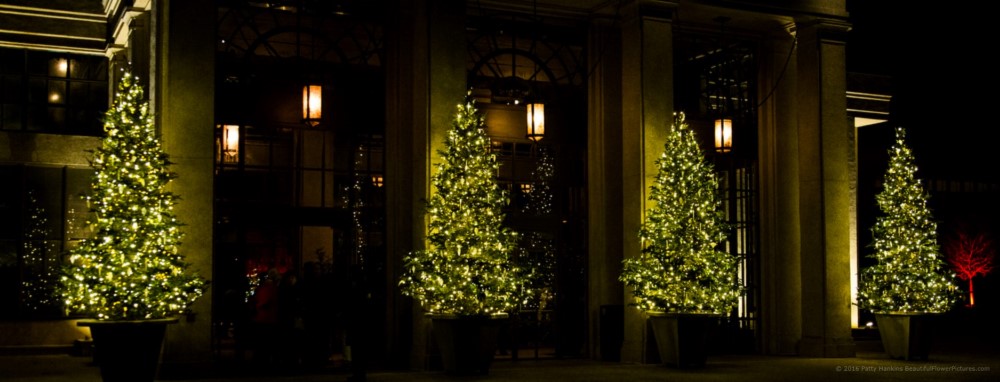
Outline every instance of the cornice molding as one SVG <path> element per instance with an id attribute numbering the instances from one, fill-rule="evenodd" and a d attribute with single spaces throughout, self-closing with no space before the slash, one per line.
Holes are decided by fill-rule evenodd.
<path id="1" fill-rule="evenodd" d="M 16 5 L 0 4 L 0 14 L 10 14 L 23 16 L 47 18 L 70 20 L 101 23 L 106 22 L 105 15 L 97 13 L 80 12 L 33 7 L 20 6 Z"/>
<path id="2" fill-rule="evenodd" d="M 797 32 L 802 32 L 808 30 L 815 30 L 815 37 L 820 41 L 828 43 L 838 43 L 842 44 L 846 42 L 847 36 L 852 27 L 848 21 L 841 19 L 836 19 L 816 17 L 809 17 L 796 20 L 795 26 Z"/>
<path id="3" fill-rule="evenodd" d="M 106 56 L 106 50 L 102 48 L 91 48 L 70 46 L 62 44 L 56 44 L 34 43 L 11 41 L 0 41 L 0 47 L 9 48 L 61 52 L 89 55 Z"/>
<path id="4" fill-rule="evenodd" d="M 497 12 L 516 13 L 528 15 L 535 15 L 541 17 L 549 17 L 579 20 L 587 20 L 599 7 L 594 9 L 537 2 L 521 0 L 468 0 L 466 5 L 469 14 L 475 14 L 483 12 Z M 607 1 L 604 3 L 613 3 L 616 1 Z"/>
<path id="5" fill-rule="evenodd" d="M 104 14 L 96 13 L 53 9 L 20 5 L 0 4 L 0 46 L 23 49 L 71 52 L 85 54 L 103 54 L 106 43 L 106 27 L 107 19 Z"/>
<path id="6" fill-rule="evenodd" d="M 735 10 L 739 10 L 783 16 L 809 17 L 848 20 L 846 9 L 836 10 L 835 8 L 813 7 L 807 6 L 811 3 L 817 4 L 834 3 L 827 1 L 814 1 L 812 2 L 797 0 L 776 1 L 772 0 L 686 0 L 681 4 L 699 4 Z"/>

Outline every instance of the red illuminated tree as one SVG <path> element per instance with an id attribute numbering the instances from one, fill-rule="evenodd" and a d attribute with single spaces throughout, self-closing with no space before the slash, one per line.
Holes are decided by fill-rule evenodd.
<path id="1" fill-rule="evenodd" d="M 982 233 L 970 235 L 963 231 L 958 231 L 956 236 L 946 245 L 946 259 L 961 280 L 969 281 L 969 306 L 974 306 L 974 297 L 973 278 L 978 275 L 984 276 L 992 271 L 995 257 L 995 250 L 989 237 Z"/>

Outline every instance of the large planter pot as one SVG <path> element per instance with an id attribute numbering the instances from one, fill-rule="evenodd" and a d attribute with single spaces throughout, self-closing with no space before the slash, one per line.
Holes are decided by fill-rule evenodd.
<path id="1" fill-rule="evenodd" d="M 939 315 L 922 313 L 881 313 L 875 315 L 884 350 L 891 358 L 909 360 L 919 359 L 926 360 L 930 349 L 932 332 L 932 322 Z"/>
<path id="2" fill-rule="evenodd" d="M 153 381 L 156 375 L 166 327 L 167 324 L 176 323 L 178 319 L 157 319 L 155 320 L 106 321 L 79 321 L 78 325 L 90 328 L 94 346 L 94 359 L 100 368 L 103 382 L 140 382 Z"/>
<path id="3" fill-rule="evenodd" d="M 704 367 L 707 358 L 709 333 L 717 326 L 720 315 L 714 314 L 688 313 L 670 313 L 646 312 L 652 327 L 662 363 L 680 368 Z"/>
<path id="4" fill-rule="evenodd" d="M 498 333 L 501 326 L 506 323 L 507 314 L 500 314 L 491 316 L 474 316 L 430 315 L 433 333 L 441 354 L 442 363 L 446 372 L 450 374 L 461 375 L 487 375 L 497 348 Z"/>

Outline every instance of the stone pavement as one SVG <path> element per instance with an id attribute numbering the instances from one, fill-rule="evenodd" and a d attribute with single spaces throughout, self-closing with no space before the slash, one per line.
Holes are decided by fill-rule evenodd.
<path id="1" fill-rule="evenodd" d="M 884 353 L 859 351 L 857 358 L 833 359 L 747 355 L 711 356 L 705 368 L 693 370 L 679 370 L 659 365 L 612 363 L 578 359 L 558 360 L 497 360 L 488 376 L 456 377 L 433 371 L 396 371 L 374 370 L 368 374 L 368 381 L 515 381 L 520 382 L 539 381 L 546 382 L 569 381 L 811 381 L 1000 381 L 1000 357 L 995 353 L 972 354 L 948 352 L 935 355 L 928 361 L 905 361 L 888 359 Z M 65 355 L 32 355 L 28 356 L 0 356 L 0 381 L 37 382 L 100 382 L 99 371 L 88 358 Z M 346 381 L 348 374 L 344 371 L 337 371 L 292 375 L 272 373 L 262 374 L 229 371 L 210 378 L 188 379 L 192 382 L 254 382 L 258 381 L 291 382 Z"/>

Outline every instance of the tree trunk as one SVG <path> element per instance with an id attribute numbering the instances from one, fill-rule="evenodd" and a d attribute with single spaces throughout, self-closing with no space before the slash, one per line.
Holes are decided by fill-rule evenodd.
<path id="1" fill-rule="evenodd" d="M 969 290 L 970 300 L 969 307 L 974 306 L 974 296 L 973 283 L 973 279 L 971 276 L 969 279 Z"/>

